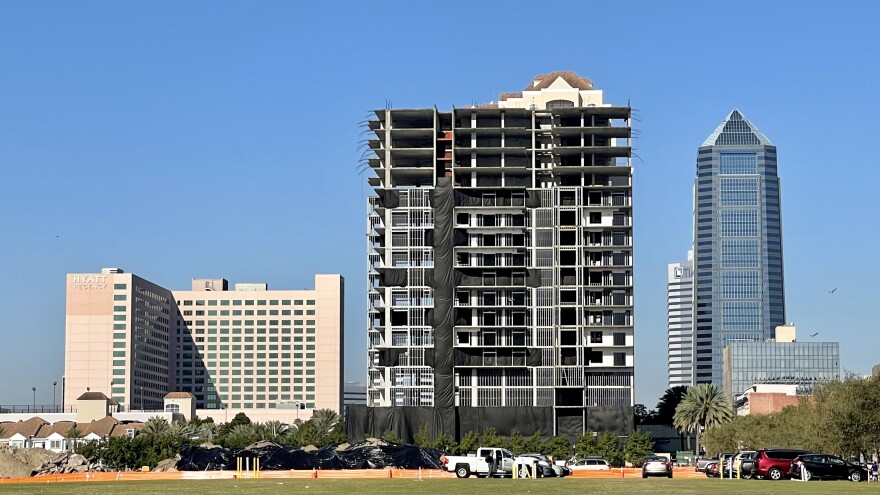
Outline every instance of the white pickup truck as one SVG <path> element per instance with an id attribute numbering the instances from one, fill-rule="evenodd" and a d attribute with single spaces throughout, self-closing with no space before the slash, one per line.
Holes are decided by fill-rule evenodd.
<path id="1" fill-rule="evenodd" d="M 466 478 L 472 475 L 479 477 L 511 476 L 516 457 L 513 453 L 506 449 L 495 447 L 482 447 L 477 450 L 476 455 L 472 454 L 465 456 L 444 456 L 440 458 L 444 469 L 450 472 L 454 472 L 458 478 Z M 490 454 L 495 460 L 496 470 L 490 474 L 490 466 L 486 459 Z"/>

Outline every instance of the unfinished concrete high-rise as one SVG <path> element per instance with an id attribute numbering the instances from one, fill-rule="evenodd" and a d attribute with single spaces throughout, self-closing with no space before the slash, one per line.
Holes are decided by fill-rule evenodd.
<path id="1" fill-rule="evenodd" d="M 455 431 L 462 433 L 480 427 L 478 418 L 492 407 L 493 428 L 568 434 L 630 426 L 633 401 L 633 260 L 630 108 L 608 106 L 589 80 L 568 71 L 538 76 L 521 92 L 502 94 L 497 103 L 440 111 L 436 109 L 379 109 L 369 123 L 369 147 L 375 154 L 365 159 L 376 175 L 368 179 L 375 192 L 368 200 L 369 358 L 368 407 L 419 406 L 441 412 L 457 408 Z"/>

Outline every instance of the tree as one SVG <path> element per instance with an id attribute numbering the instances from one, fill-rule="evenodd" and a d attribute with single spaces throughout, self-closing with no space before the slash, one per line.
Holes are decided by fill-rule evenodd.
<path id="1" fill-rule="evenodd" d="M 329 435 L 340 418 L 336 412 L 330 409 L 319 409 L 314 411 L 312 418 L 308 421 L 313 421 L 317 430 L 325 435 Z"/>
<path id="2" fill-rule="evenodd" d="M 526 440 L 523 436 L 518 430 L 514 428 L 511 432 L 510 437 L 504 445 L 507 449 L 516 454 L 520 454 L 524 453 L 531 452 L 528 448 L 526 444 Z"/>
<path id="3" fill-rule="evenodd" d="M 449 434 L 442 433 L 431 443 L 431 447 L 442 451 L 451 453 L 457 451 L 459 447 L 457 443 Z"/>
<path id="4" fill-rule="evenodd" d="M 674 415 L 678 406 L 684 398 L 687 392 L 688 386 L 676 386 L 667 389 L 662 396 L 656 406 L 656 411 L 653 419 L 657 424 L 673 426 Z"/>
<path id="5" fill-rule="evenodd" d="M 573 447 L 568 437 L 563 435 L 558 435 L 546 442 L 541 452 L 553 456 L 554 459 L 566 460 L 572 457 L 573 451 Z"/>
<path id="6" fill-rule="evenodd" d="M 491 427 L 484 430 L 481 439 L 480 446 L 487 447 L 498 447 L 504 445 L 504 439 L 498 435 L 496 429 Z"/>
<path id="7" fill-rule="evenodd" d="M 699 456 L 702 433 L 704 429 L 733 420 L 734 414 L 720 390 L 713 384 L 698 384 L 688 388 L 685 397 L 679 405 L 673 418 L 673 425 L 681 431 L 696 432 L 697 441 L 696 452 Z"/>
<path id="8" fill-rule="evenodd" d="M 79 439 L 83 436 L 75 423 L 68 431 L 66 436 L 67 442 L 67 451 L 74 451 L 79 443 Z"/>
<path id="9" fill-rule="evenodd" d="M 657 412 L 653 410 L 648 410 L 645 405 L 641 404 L 636 404 L 634 407 L 634 419 L 635 425 L 650 424 L 655 424 Z"/>
<path id="10" fill-rule="evenodd" d="M 414 444 L 421 447 L 427 447 L 430 441 L 428 428 L 426 424 L 422 424 L 419 429 L 414 435 Z"/>
<path id="11" fill-rule="evenodd" d="M 477 434 L 472 431 L 468 431 L 462 438 L 457 450 L 457 454 L 465 455 L 472 452 L 475 452 L 479 445 L 479 438 Z"/>
<path id="12" fill-rule="evenodd" d="M 402 441 L 396 434 L 394 431 L 388 430 L 390 431 L 386 431 L 382 436 L 382 439 L 389 443 L 401 443 Z"/>
<path id="13" fill-rule="evenodd" d="M 636 431 L 629 436 L 625 446 L 625 461 L 639 468 L 643 463 L 645 458 L 653 454 L 655 446 L 655 442 L 651 439 L 650 434 Z"/>
<path id="14" fill-rule="evenodd" d="M 270 420 L 261 425 L 261 439 L 279 443 L 280 443 L 289 426 L 277 420 Z"/>
<path id="15" fill-rule="evenodd" d="M 599 438 L 597 444 L 597 450 L 599 454 L 613 466 L 618 466 L 622 465 L 623 457 L 621 450 L 620 439 L 617 435 L 609 431 L 605 431 Z"/>
<path id="16" fill-rule="evenodd" d="M 140 431 L 141 434 L 150 437 L 159 437 L 170 432 L 170 426 L 164 418 L 156 417 L 151 417 L 143 425 Z"/>
<path id="17" fill-rule="evenodd" d="M 586 432 L 586 433 L 578 435 L 578 439 L 574 446 L 576 456 L 581 458 L 598 455 L 598 447 L 595 434 L 591 432 Z"/>

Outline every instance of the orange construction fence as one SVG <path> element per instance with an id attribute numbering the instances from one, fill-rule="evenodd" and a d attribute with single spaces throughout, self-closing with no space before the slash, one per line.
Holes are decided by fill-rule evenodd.
<path id="1" fill-rule="evenodd" d="M 0 484 L 37 483 L 97 482 L 167 480 L 249 479 L 255 477 L 249 472 L 245 471 L 239 476 L 236 470 L 226 471 L 188 471 L 154 472 L 131 471 L 75 473 L 13 478 L 0 478 Z M 455 474 L 447 471 L 426 469 L 403 469 L 389 468 L 383 469 L 338 470 L 284 470 L 278 471 L 260 470 L 258 477 L 264 479 L 389 479 L 455 479 Z M 599 471 L 577 470 L 572 473 L 571 478 L 596 479 L 625 478 L 641 478 L 641 470 L 637 468 L 617 469 Z M 704 478 L 706 474 L 695 472 L 692 467 L 674 468 L 674 478 Z"/>

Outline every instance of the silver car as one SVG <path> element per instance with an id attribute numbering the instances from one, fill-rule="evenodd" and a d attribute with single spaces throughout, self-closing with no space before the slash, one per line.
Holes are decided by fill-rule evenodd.
<path id="1" fill-rule="evenodd" d="M 665 476 L 669 478 L 673 477 L 672 463 L 666 457 L 658 456 L 649 456 L 643 461 L 642 472 L 642 477 L 646 478 L 649 476 Z"/>

